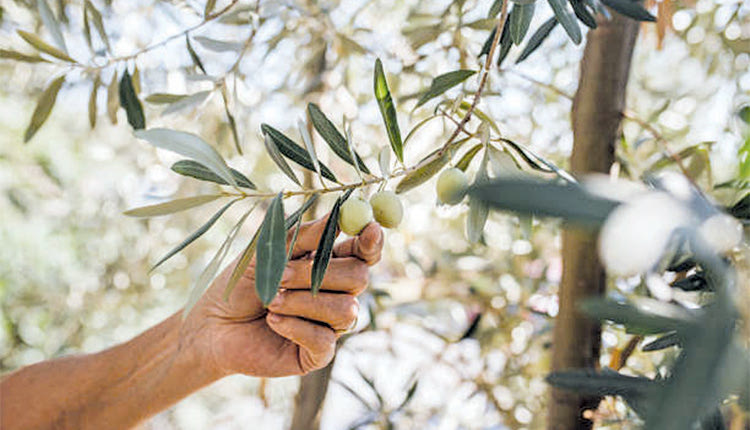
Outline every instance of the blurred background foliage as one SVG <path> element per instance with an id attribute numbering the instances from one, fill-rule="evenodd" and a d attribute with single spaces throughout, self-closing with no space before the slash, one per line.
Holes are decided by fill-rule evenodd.
<path id="1" fill-rule="evenodd" d="M 297 137 L 292 127 L 310 101 L 316 102 L 337 125 L 346 117 L 358 149 L 372 170 L 377 152 L 387 141 L 371 88 L 374 57 L 382 58 L 404 133 L 429 115 L 435 101 L 416 111 L 412 107 L 435 75 L 460 68 L 480 69 L 477 56 L 495 21 L 486 19 L 492 1 L 359 1 L 217 2 L 212 11 L 223 13 L 204 25 L 204 1 L 92 1 L 102 17 L 111 55 L 103 55 L 107 44 L 94 30 L 90 49 L 83 32 L 84 2 L 59 0 L 49 2 L 63 29 L 70 55 L 81 64 L 0 61 L 0 294 L 0 372 L 62 355 L 97 351 L 127 339 L 175 312 L 185 303 L 190 287 L 243 209 L 238 206 L 201 239 L 151 274 L 147 268 L 215 211 L 213 206 L 168 217 L 143 220 L 122 216 L 122 210 L 174 197 L 194 195 L 214 187 L 174 175 L 168 167 L 179 158 L 136 141 L 121 109 L 114 125 L 107 115 L 107 85 L 127 67 L 137 78 L 141 100 L 157 93 L 190 94 L 209 92 L 179 106 L 144 102 L 148 124 L 198 133 L 263 189 L 292 187 L 265 153 L 259 128 L 264 121 Z M 557 312 L 556 294 L 561 274 L 559 223 L 491 212 L 481 243 L 471 246 L 464 233 L 466 206 L 437 207 L 433 187 L 428 184 L 404 195 L 406 217 L 399 229 L 388 231 L 383 262 L 372 269 L 371 290 L 363 299 L 358 333 L 348 338 L 338 353 L 322 417 L 322 428 L 537 428 L 543 427 L 552 318 Z M 750 99 L 750 9 L 743 1 L 664 1 L 649 6 L 659 17 L 657 24 L 644 24 L 636 48 L 616 169 L 620 176 L 636 179 L 649 170 L 675 169 L 664 148 L 681 155 L 691 175 L 719 204 L 730 205 L 740 198 L 750 170 L 750 133 L 736 114 Z M 504 136 L 521 143 L 564 167 L 572 145 L 569 115 L 582 51 L 557 27 L 534 55 L 519 65 L 512 64 L 522 47 L 513 47 L 501 71 L 492 71 L 480 108 L 496 121 Z M 260 428 L 288 427 L 298 378 L 262 380 L 238 376 L 224 379 L 152 419 L 142 428 L 165 429 L 241 428 L 251 423 Z M 0 0 L 0 48 L 34 54 L 16 32 L 19 28 L 51 40 L 33 0 Z M 67 78 L 48 121 L 26 145 L 23 133 L 42 89 L 63 73 Z M 439 145 L 452 128 L 450 120 L 431 120 L 404 148 L 408 166 Z M 674 350 L 645 354 L 636 347 L 622 372 L 653 377 L 677 354 Z M 607 398 L 595 413 L 601 428 L 632 428 L 634 416 L 622 401 Z M 620 326 L 604 326 L 602 366 L 619 361 L 631 338 Z M 352 170 L 320 151 L 319 155 L 346 183 L 356 180 Z M 236 254 L 261 221 L 261 212 L 252 214 L 231 254 Z M 443 108 L 478 85 L 472 78 L 446 93 Z M 636 292 L 640 278 L 613 281 L 611 291 L 627 296 Z M 196 68 L 180 32 L 195 27 L 188 36 L 207 73 Z M 90 128 L 89 98 L 94 82 L 98 82 L 96 127 Z M 234 117 L 243 154 L 238 156 L 226 112 Z M 553 14 L 545 4 L 532 22 L 532 30 Z M 701 293 L 682 293 L 681 300 L 701 302 Z M 732 257 L 746 267 L 745 247 Z M 316 215 L 321 215 L 333 202 L 326 196 Z"/>

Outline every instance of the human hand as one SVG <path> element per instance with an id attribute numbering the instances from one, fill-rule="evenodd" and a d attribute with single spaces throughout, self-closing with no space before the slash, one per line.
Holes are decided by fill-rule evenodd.
<path id="1" fill-rule="evenodd" d="M 255 285 L 255 257 L 250 263 L 228 299 L 224 299 L 224 291 L 237 260 L 224 269 L 191 311 L 183 325 L 183 344 L 198 356 L 208 371 L 216 373 L 217 378 L 234 373 L 241 373 L 254 376 L 271 377 L 303 374 L 323 367 L 331 361 L 335 350 L 335 343 L 340 333 L 350 328 L 356 320 L 359 306 L 356 297 L 366 289 L 368 278 L 368 266 L 379 262 L 383 243 L 383 231 L 377 223 L 371 223 L 356 237 L 350 238 L 334 247 L 333 254 L 319 292 L 315 298 L 310 291 L 313 257 L 328 217 L 302 225 L 290 259 L 285 269 L 278 294 L 266 309 L 256 294 Z M 291 240 L 292 231 L 287 232 L 287 248 Z"/>

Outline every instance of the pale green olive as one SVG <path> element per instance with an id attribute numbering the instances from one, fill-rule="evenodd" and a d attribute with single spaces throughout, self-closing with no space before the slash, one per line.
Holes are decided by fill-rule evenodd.
<path id="1" fill-rule="evenodd" d="M 403 207 L 399 198 L 393 191 L 382 191 L 373 195 L 370 200 L 375 219 L 382 227 L 389 228 L 394 228 L 399 225 L 403 217 Z"/>
<path id="2" fill-rule="evenodd" d="M 468 179 L 463 171 L 452 166 L 451 168 L 445 169 L 440 175 L 437 182 L 437 194 L 439 202 L 444 204 L 453 205 L 460 203 L 464 197 L 468 188 Z"/>
<path id="3" fill-rule="evenodd" d="M 372 208 L 368 202 L 359 197 L 351 197 L 341 205 L 339 219 L 339 226 L 343 232 L 351 236 L 357 236 L 367 224 L 373 220 L 373 213 Z"/>

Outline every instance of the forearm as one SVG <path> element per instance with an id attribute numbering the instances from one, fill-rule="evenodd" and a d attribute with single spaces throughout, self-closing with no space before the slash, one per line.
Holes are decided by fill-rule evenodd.
<path id="1" fill-rule="evenodd" d="M 219 375 L 206 373 L 188 344 L 180 346 L 180 315 L 176 314 L 128 342 L 96 354 L 68 357 L 23 368 L 0 380 L 0 427 L 5 430 L 46 428 L 65 429 L 109 429 L 128 428 L 171 405 L 189 394 L 218 379 Z"/>

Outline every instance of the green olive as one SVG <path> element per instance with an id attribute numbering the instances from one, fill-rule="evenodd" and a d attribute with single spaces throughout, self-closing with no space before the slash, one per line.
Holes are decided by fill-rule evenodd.
<path id="1" fill-rule="evenodd" d="M 453 167 L 444 170 L 438 178 L 437 185 L 437 194 L 439 202 L 444 204 L 453 205 L 460 203 L 464 197 L 468 188 L 468 179 L 464 172 L 457 168 Z"/>
<path id="2" fill-rule="evenodd" d="M 339 226 L 343 232 L 351 236 L 357 236 L 367 224 L 373 220 L 373 213 L 372 208 L 368 202 L 359 197 L 351 197 L 342 204 L 340 209 Z"/>
<path id="3" fill-rule="evenodd" d="M 393 191 L 382 191 L 373 195 L 370 200 L 375 219 L 382 227 L 389 228 L 396 228 L 400 223 L 403 217 L 403 207 L 399 198 Z"/>

